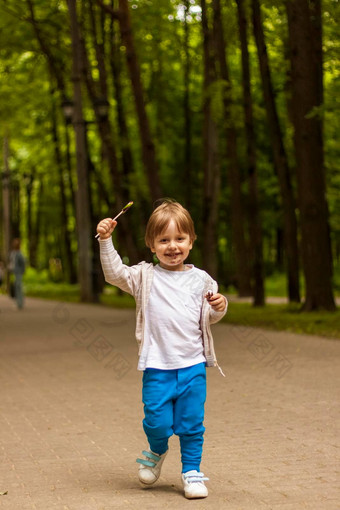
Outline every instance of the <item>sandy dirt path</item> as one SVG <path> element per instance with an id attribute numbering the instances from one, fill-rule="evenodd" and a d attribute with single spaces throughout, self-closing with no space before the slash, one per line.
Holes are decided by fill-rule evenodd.
<path id="1" fill-rule="evenodd" d="M 209 497 L 204 500 L 187 501 L 183 496 L 180 475 L 180 454 L 177 436 L 170 438 L 170 452 L 164 464 L 161 478 L 152 488 L 142 489 L 138 483 L 136 458 L 147 445 L 142 428 L 141 373 L 137 371 L 137 347 L 134 337 L 134 310 L 118 310 L 96 305 L 67 304 L 27 298 L 25 310 L 18 311 L 9 298 L 0 295 L 0 372 L 1 390 L 0 409 L 0 492 L 8 492 L 0 497 L 0 508 L 11 510 L 85 510 L 182 508 L 199 509 L 262 510 L 339 509 L 339 415 L 340 343 L 336 340 L 218 324 L 213 327 L 218 360 L 227 377 L 222 377 L 217 369 L 208 369 L 208 396 L 206 408 L 204 456 L 201 469 L 209 478 Z"/>

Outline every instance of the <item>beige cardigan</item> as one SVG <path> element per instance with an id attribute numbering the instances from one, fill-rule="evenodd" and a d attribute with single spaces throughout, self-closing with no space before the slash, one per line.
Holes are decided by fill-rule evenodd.
<path id="1" fill-rule="evenodd" d="M 115 249 L 112 242 L 112 238 L 102 240 L 99 239 L 100 249 L 100 258 L 106 282 L 118 287 L 122 290 L 130 294 L 135 298 L 136 304 L 136 339 L 139 346 L 139 356 L 142 350 L 144 338 L 144 322 L 145 312 L 149 297 L 153 278 L 153 264 L 144 262 L 132 266 L 128 266 L 123 263 L 118 253 Z M 211 331 L 210 324 L 218 322 L 227 312 L 228 302 L 226 298 L 226 306 L 224 312 L 218 312 L 214 311 L 205 298 L 205 294 L 210 290 L 215 294 L 218 290 L 218 284 L 204 271 L 200 270 L 205 282 L 202 300 L 202 307 L 200 325 L 203 337 L 204 354 L 208 367 L 217 366 L 222 374 L 224 375 L 217 362 L 214 348 L 213 337 Z"/>

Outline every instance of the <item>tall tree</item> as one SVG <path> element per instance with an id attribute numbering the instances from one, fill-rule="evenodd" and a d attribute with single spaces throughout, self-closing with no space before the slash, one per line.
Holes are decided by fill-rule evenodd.
<path id="1" fill-rule="evenodd" d="M 122 160 L 122 167 L 124 179 L 123 186 L 124 190 L 127 191 L 127 183 L 129 179 L 129 176 L 133 174 L 134 168 L 133 157 L 131 149 L 131 145 L 127 122 L 125 107 L 123 97 L 122 72 L 122 66 L 120 49 L 121 39 L 118 32 L 115 28 L 114 18 L 112 16 L 110 21 L 109 44 L 109 63 L 113 80 L 114 92 L 116 106 L 117 116 L 118 137 L 121 148 Z"/>
<path id="2" fill-rule="evenodd" d="M 76 145 L 77 177 L 76 209 L 78 247 L 78 271 L 81 295 L 81 300 L 85 302 L 92 302 L 94 297 L 93 292 L 91 241 L 92 232 L 91 227 L 90 202 L 88 166 L 86 133 L 86 125 L 83 117 L 82 98 L 82 74 L 80 66 L 82 59 L 82 52 L 78 27 L 77 4 L 76 0 L 68 0 L 68 6 L 70 17 L 70 25 L 72 45 L 73 98 L 74 104 L 74 111 L 73 122 L 75 131 Z"/>
<path id="3" fill-rule="evenodd" d="M 192 115 L 190 103 L 190 47 L 189 43 L 190 35 L 190 24 L 188 20 L 190 5 L 190 0 L 184 0 L 184 38 L 183 42 L 184 52 L 184 93 L 183 100 L 184 122 L 184 161 L 185 183 L 185 199 L 186 205 L 190 210 L 192 201 L 193 174 L 192 163 L 192 121 L 191 119 Z"/>
<path id="4" fill-rule="evenodd" d="M 254 33 L 257 49 L 265 105 L 269 128 L 269 133 L 272 149 L 275 168 L 278 178 L 280 190 L 283 215 L 284 243 L 287 260 L 287 266 L 288 296 L 290 301 L 300 302 L 299 281 L 299 258 L 297 238 L 297 223 L 295 211 L 295 201 L 292 187 L 287 155 L 284 145 L 280 123 L 275 100 L 275 95 L 272 83 L 271 74 L 266 43 L 264 36 L 259 0 L 252 0 L 252 17 Z"/>
<path id="5" fill-rule="evenodd" d="M 99 43 L 96 27 L 95 15 L 91 3 L 90 8 L 90 14 L 92 30 L 92 36 L 96 52 L 96 56 L 99 78 L 99 85 L 94 79 L 86 47 L 84 35 L 85 31 L 84 27 L 79 26 L 80 42 L 82 50 L 82 57 L 84 77 L 88 92 L 93 108 L 103 149 L 109 168 L 116 200 L 115 201 L 118 210 L 122 209 L 125 204 L 129 201 L 128 188 L 122 184 L 122 177 L 119 167 L 115 139 L 113 132 L 113 127 L 108 114 L 102 115 L 100 108 L 103 102 L 108 106 L 108 82 L 103 45 Z M 136 263 L 138 258 L 138 254 L 133 234 L 125 216 L 120 221 L 121 227 L 118 231 L 121 246 L 125 247 L 131 263 Z"/>
<path id="6" fill-rule="evenodd" d="M 223 90 L 224 120 L 224 136 L 228 166 L 227 170 L 231 195 L 231 205 L 230 209 L 232 233 L 235 250 L 236 277 L 238 292 L 239 296 L 248 296 L 252 294 L 248 251 L 246 247 L 245 234 L 244 208 L 241 187 L 241 174 L 237 144 L 237 132 L 232 113 L 233 104 L 232 93 L 232 85 L 230 77 L 229 66 L 226 53 L 226 47 L 222 20 L 222 16 L 220 0 L 213 0 L 213 30 L 215 49 L 219 69 L 220 77 L 223 81 L 224 86 Z M 260 284 L 254 286 L 255 295 L 257 295 Z M 255 300 L 258 305 L 258 297 Z"/>
<path id="7" fill-rule="evenodd" d="M 55 56 L 51 50 L 50 44 L 48 42 L 48 36 L 44 35 L 41 29 L 41 23 L 38 22 L 36 18 L 34 4 L 34 0 L 26 0 L 27 5 L 29 10 L 29 17 L 26 18 L 32 25 L 37 39 L 42 52 L 46 57 L 51 76 L 55 78 L 58 88 L 65 96 L 65 82 L 63 70 L 63 63 L 58 59 Z"/>
<path id="8" fill-rule="evenodd" d="M 148 178 L 151 197 L 153 202 L 162 195 L 159 174 L 158 164 L 156 158 L 155 147 L 152 138 L 149 122 L 146 111 L 145 105 L 143 88 L 140 71 L 133 35 L 129 8 L 129 4 L 127 0 L 119 0 L 119 20 L 122 40 L 126 48 L 126 56 L 136 107 L 137 114 L 139 122 L 139 127 L 142 146 L 142 157 Z"/>
<path id="9" fill-rule="evenodd" d="M 144 93 L 139 64 L 133 34 L 129 5 L 128 0 L 118 0 L 119 10 L 116 10 L 105 4 L 101 0 L 97 0 L 98 4 L 107 12 L 112 16 L 119 21 L 122 41 L 126 49 L 126 53 L 127 65 L 131 82 L 132 89 L 136 107 L 136 111 L 139 125 L 139 130 L 142 148 L 142 157 L 148 180 L 151 199 L 153 201 L 157 200 L 161 195 L 161 188 L 159 176 L 159 170 L 155 150 L 155 146 L 152 139 L 149 121 L 146 111 Z"/>
<path id="10" fill-rule="evenodd" d="M 132 149 L 132 142 L 128 127 L 128 120 L 126 104 L 124 102 L 123 66 L 121 48 L 122 42 L 119 27 L 115 21 L 115 17 L 111 16 L 110 22 L 109 39 L 109 64 L 111 71 L 116 109 L 117 123 L 117 143 L 121 151 L 122 181 L 122 190 L 124 205 L 131 199 L 130 192 L 130 182 L 132 181 L 135 170 Z M 132 231 L 129 235 L 134 235 L 135 239 L 139 238 L 143 235 L 136 231 L 144 232 L 144 228 L 148 218 L 149 202 L 142 192 L 140 194 L 138 202 L 135 204 L 138 209 L 138 213 L 131 217 L 126 222 L 126 229 L 131 230 L 132 223 Z M 142 249 L 136 245 L 135 254 L 130 260 L 145 258 L 149 257 L 149 252 L 144 245 Z"/>
<path id="11" fill-rule="evenodd" d="M 72 242 L 72 235 L 67 226 L 68 224 L 67 200 L 66 187 L 64 181 L 64 163 L 62 155 L 61 144 L 58 135 L 58 130 L 57 113 L 55 104 L 54 91 L 51 94 L 51 119 L 53 148 L 58 177 L 60 195 L 61 211 L 61 223 L 62 241 L 64 245 L 65 259 L 63 266 L 66 270 L 67 279 L 72 283 L 77 282 L 77 274 L 74 256 L 71 248 Z M 26 0 L 29 12 L 28 20 L 32 26 L 41 51 L 46 59 L 51 84 L 51 92 L 54 88 L 54 82 L 61 98 L 65 100 L 67 96 L 67 82 L 65 74 L 64 64 L 54 50 L 50 40 L 50 34 L 47 32 L 48 28 L 36 15 L 36 6 L 33 0 Z M 76 202 L 72 179 L 72 169 L 68 128 L 71 119 L 65 119 L 66 157 L 66 166 L 71 197 L 70 202 L 72 211 Z M 31 237 L 29 242 L 31 255 L 30 256 L 30 261 L 33 267 L 35 267 L 34 261 L 36 257 L 36 253 L 38 241 L 38 234 L 40 230 L 40 218 L 37 217 L 36 226 L 36 235 Z M 40 208 L 42 200 L 40 194 L 38 202 Z"/>
<path id="12" fill-rule="evenodd" d="M 9 261 L 9 257 L 12 233 L 11 218 L 10 211 L 11 213 L 10 180 L 9 151 L 9 135 L 7 130 L 3 140 L 3 163 L 4 171 L 2 177 L 2 206 L 3 208 L 2 213 L 3 245 L 2 256 L 6 266 Z M 7 271 L 6 276 L 6 286 L 8 292 L 9 290 L 9 274 Z"/>
<path id="13" fill-rule="evenodd" d="M 54 146 L 55 163 L 58 176 L 58 181 L 60 194 L 61 234 L 65 257 L 65 261 L 62 266 L 66 269 L 67 280 L 71 283 L 76 283 L 76 269 L 73 258 L 72 247 L 72 238 L 68 226 L 67 199 L 64 178 L 64 168 L 60 145 L 58 130 L 57 115 L 55 100 L 53 90 L 51 90 L 51 127 Z"/>
<path id="14" fill-rule="evenodd" d="M 34 167 L 30 174 L 26 176 L 25 181 L 25 186 L 27 206 L 26 212 L 27 228 L 28 244 L 29 260 L 30 267 L 37 268 L 37 259 L 36 255 L 37 249 L 37 242 L 38 240 L 35 235 L 35 230 L 34 226 L 32 210 L 33 200 L 32 193 L 34 181 Z"/>
<path id="15" fill-rule="evenodd" d="M 203 202 L 203 217 L 204 221 L 203 232 L 203 263 L 204 267 L 213 277 L 217 278 L 217 252 L 218 248 L 217 241 L 218 206 L 220 189 L 220 167 L 218 145 L 218 135 L 216 123 L 213 117 L 212 108 L 212 86 L 216 78 L 212 40 L 212 36 L 208 21 L 207 6 L 205 0 L 201 0 L 202 16 L 204 68 L 203 103 L 203 165 L 204 179 Z"/>
<path id="16" fill-rule="evenodd" d="M 313 310 L 321 308 L 334 311 L 335 306 L 332 288 L 332 260 L 330 244 L 330 233 L 328 221 L 328 207 L 326 195 L 323 142 L 322 109 L 323 105 L 322 35 L 321 12 L 321 0 L 287 0 L 286 4 L 288 19 L 291 71 L 292 77 L 292 97 L 295 153 L 297 170 L 298 196 L 301 227 L 301 242 L 303 265 L 306 287 L 306 297 L 304 305 L 304 310 Z"/>
<path id="17" fill-rule="evenodd" d="M 249 221 L 252 262 L 254 306 L 264 306 L 264 276 L 262 246 L 262 229 L 258 201 L 257 168 L 256 143 L 254 123 L 251 86 L 247 26 L 247 22 L 243 0 L 237 0 L 238 22 L 241 50 L 242 74 L 242 83 L 245 123 L 246 131 L 247 161 L 249 185 Z"/>

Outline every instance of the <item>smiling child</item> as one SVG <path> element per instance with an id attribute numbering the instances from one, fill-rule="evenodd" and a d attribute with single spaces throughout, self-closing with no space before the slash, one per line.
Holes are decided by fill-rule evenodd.
<path id="1" fill-rule="evenodd" d="M 168 440 L 173 433 L 179 436 L 181 449 L 182 479 L 185 498 L 207 498 L 208 490 L 204 482 L 209 479 L 200 471 L 204 430 L 204 407 L 206 396 L 206 366 L 218 366 L 216 358 L 210 324 L 219 321 L 227 311 L 227 299 L 218 292 L 217 283 L 204 271 L 185 263 L 196 238 L 193 221 L 188 211 L 177 202 L 166 200 L 153 211 L 147 225 L 145 239 L 146 244 L 160 263 L 155 265 L 144 262 L 130 267 L 124 264 L 113 246 L 111 236 L 118 222 L 107 217 L 96 226 L 99 237 L 101 261 L 106 281 L 133 295 L 136 301 L 136 338 L 139 345 L 138 370 L 143 371 L 143 391 L 144 415 L 143 426 L 149 445 L 137 460 L 140 466 L 138 473 L 140 482 L 145 486 L 154 484 L 160 475 L 161 468 L 168 451 Z"/>

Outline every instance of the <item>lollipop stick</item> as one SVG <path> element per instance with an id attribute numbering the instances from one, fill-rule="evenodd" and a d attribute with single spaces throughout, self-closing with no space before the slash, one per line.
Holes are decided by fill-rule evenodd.
<path id="1" fill-rule="evenodd" d="M 131 202 L 130 202 L 124 206 L 124 208 L 111 220 L 114 221 L 115 221 L 118 217 L 126 212 L 133 204 L 132 200 Z M 98 232 L 95 236 L 96 239 L 100 237 L 100 235 Z"/>

